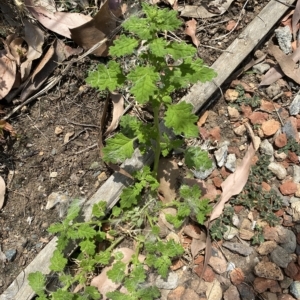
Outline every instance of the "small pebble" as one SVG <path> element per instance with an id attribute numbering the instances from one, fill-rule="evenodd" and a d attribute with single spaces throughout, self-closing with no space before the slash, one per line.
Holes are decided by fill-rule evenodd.
<path id="1" fill-rule="evenodd" d="M 260 145 L 260 151 L 263 155 L 264 154 L 271 156 L 274 154 L 274 150 L 272 144 L 266 139 L 262 141 Z"/>
<path id="2" fill-rule="evenodd" d="M 291 260 L 290 256 L 286 251 L 285 249 L 279 246 L 277 246 L 271 253 L 270 257 L 272 261 L 273 262 L 278 266 L 283 267 L 281 268 L 286 268 Z"/>
<path id="3" fill-rule="evenodd" d="M 290 286 L 290 292 L 295 298 L 299 299 L 300 297 L 300 282 L 298 281 L 294 281 Z"/>
<path id="4" fill-rule="evenodd" d="M 167 289 L 169 290 L 174 289 L 178 286 L 178 282 L 179 278 L 177 273 L 173 272 L 170 272 L 167 278 L 168 279 L 163 279 L 160 275 L 158 276 L 155 282 L 156 287 L 162 289 Z"/>
<path id="5" fill-rule="evenodd" d="M 280 164 L 275 162 L 271 162 L 268 167 L 268 168 L 272 173 L 276 175 L 277 178 L 281 180 L 285 178 L 287 176 L 287 172 L 285 168 Z"/>
<path id="6" fill-rule="evenodd" d="M 258 64 L 254 66 L 253 65 L 253 70 L 255 73 L 262 74 L 266 73 L 270 68 L 270 65 L 266 63 L 260 63 Z"/>
<path id="7" fill-rule="evenodd" d="M 15 259 L 17 252 L 17 250 L 15 249 L 10 249 L 6 251 L 5 250 L 5 254 L 7 261 L 11 262 Z"/>
<path id="8" fill-rule="evenodd" d="M 244 256 L 248 256 L 249 255 L 253 252 L 253 248 L 247 245 L 239 243 L 225 242 L 221 245 L 224 247 L 232 251 L 233 252 L 237 253 Z"/>
<path id="9" fill-rule="evenodd" d="M 217 164 L 220 168 L 221 167 L 223 166 L 226 160 L 227 156 L 228 149 L 228 145 L 226 144 L 222 146 L 219 149 L 214 152 L 215 160 L 216 158 Z"/>
<path id="10" fill-rule="evenodd" d="M 289 108 L 290 115 L 296 115 L 300 113 L 300 96 L 298 93 L 295 98 L 293 100 Z"/>
<path id="11" fill-rule="evenodd" d="M 278 41 L 278 43 L 282 51 L 286 54 L 288 54 L 292 52 L 292 45 L 291 47 L 292 36 L 290 28 L 287 24 L 286 26 L 282 27 L 277 27 L 279 28 L 275 29 L 275 34 Z"/>

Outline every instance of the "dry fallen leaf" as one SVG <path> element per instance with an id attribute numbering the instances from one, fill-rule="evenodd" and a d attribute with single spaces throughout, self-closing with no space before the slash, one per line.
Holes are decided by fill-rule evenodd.
<path id="1" fill-rule="evenodd" d="M 71 29 L 71 37 L 78 45 L 82 47 L 86 50 L 90 48 L 111 34 L 118 24 L 118 18 L 122 15 L 122 11 L 120 7 L 115 10 L 110 9 L 107 1 L 106 1 L 92 20 L 78 27 Z M 106 42 L 95 50 L 93 54 L 97 56 L 107 56 L 108 52 L 108 47 L 112 42 Z"/>
<path id="2" fill-rule="evenodd" d="M 43 52 L 42 48 L 44 41 L 44 35 L 42 30 L 37 26 L 33 24 L 29 21 L 25 19 L 24 21 L 25 33 L 25 38 L 24 38 L 28 46 L 28 50 L 26 56 L 26 60 L 22 63 L 20 67 L 21 77 L 22 81 L 23 81 L 28 78 L 29 75 L 31 70 L 32 62 L 33 60 L 37 59 L 41 56 Z"/>
<path id="3" fill-rule="evenodd" d="M 222 184 L 222 192 L 221 197 L 219 201 L 213 209 L 210 217 L 210 221 L 211 221 L 217 218 L 222 214 L 225 203 L 234 195 L 236 195 L 240 193 L 247 182 L 252 162 L 252 158 L 253 158 L 255 154 L 255 150 L 251 142 L 249 146 L 247 151 L 240 165 L 238 165 L 234 173 L 229 175 L 226 179 Z"/>
<path id="4" fill-rule="evenodd" d="M 104 134 L 104 136 L 106 136 L 116 129 L 119 124 L 120 119 L 124 112 L 124 99 L 122 95 L 123 94 L 115 93 L 111 93 L 111 97 L 113 104 L 113 116 L 112 121 L 110 125 Z"/>
<path id="5" fill-rule="evenodd" d="M 205 124 L 207 118 L 209 113 L 210 112 L 206 111 L 204 113 L 199 119 L 197 123 L 197 126 L 200 127 Z"/>
<path id="6" fill-rule="evenodd" d="M 292 17 L 292 32 L 294 40 L 296 40 L 297 29 L 298 23 L 300 19 L 300 1 L 297 1 L 296 7 L 295 8 L 294 13 Z"/>
<path id="7" fill-rule="evenodd" d="M 71 37 L 70 29 L 77 27 L 90 21 L 93 19 L 89 16 L 78 13 L 57 12 L 53 12 L 49 10 L 45 7 L 36 5 L 33 0 L 24 0 L 24 3 L 29 12 L 44 26 L 48 29 L 59 34 L 64 36 L 68 38 L 72 38 Z"/>
<path id="8" fill-rule="evenodd" d="M 5 195 L 6 187 L 5 183 L 2 177 L 0 175 L 0 208 L 1 210 L 4 204 Z"/>
<path id="9" fill-rule="evenodd" d="M 9 58 L 6 51 L 1 49 L 0 54 L 0 100 L 4 98 L 9 92 L 13 86 L 15 81 L 16 75 L 16 61 Z"/>
<path id="10" fill-rule="evenodd" d="M 191 253 L 193 258 L 202 250 L 206 248 L 206 234 L 202 231 L 199 239 L 193 238 L 192 242 L 190 248 L 191 246 Z"/>
<path id="11" fill-rule="evenodd" d="M 176 162 L 170 159 L 162 158 L 160 161 L 158 169 L 158 177 L 160 185 L 158 189 L 158 192 L 161 199 L 163 203 L 168 203 L 172 201 L 176 198 L 176 191 L 175 191 L 177 179 L 179 176 L 179 170 Z"/>
<path id="12" fill-rule="evenodd" d="M 187 21 L 185 24 L 185 29 L 184 33 L 190 36 L 195 46 L 198 47 L 200 45 L 200 41 L 199 40 L 196 36 L 197 22 L 195 19 L 194 19 Z"/>
<path id="13" fill-rule="evenodd" d="M 296 83 L 300 84 L 300 70 L 295 63 L 290 55 L 286 55 L 281 51 L 279 47 L 274 45 L 275 44 L 271 44 L 270 46 L 269 44 L 269 49 L 275 58 L 284 74 L 295 81 Z"/>
<path id="14" fill-rule="evenodd" d="M 102 296 L 102 298 L 100 299 L 107 300 L 106 293 L 115 291 L 116 290 L 120 288 L 122 289 L 119 290 L 125 293 L 128 291 L 123 287 L 121 287 L 121 283 L 116 283 L 107 277 L 107 271 L 111 270 L 113 266 L 109 266 L 102 269 L 101 273 L 97 276 L 93 278 L 90 285 L 96 287 Z M 128 274 L 128 265 L 131 260 L 132 256 L 136 253 L 131 249 L 127 248 L 119 248 L 114 250 L 114 254 L 116 252 L 120 252 L 123 254 L 123 258 L 120 260 L 127 265 L 125 271 L 126 274 Z M 145 258 L 143 255 L 139 255 L 138 260 L 142 263 L 144 262 Z"/>
<path id="15" fill-rule="evenodd" d="M 73 136 L 75 132 L 73 131 L 71 132 L 67 132 L 65 135 L 64 140 L 64 144 L 68 143 L 71 136 L 72 137 Z"/>

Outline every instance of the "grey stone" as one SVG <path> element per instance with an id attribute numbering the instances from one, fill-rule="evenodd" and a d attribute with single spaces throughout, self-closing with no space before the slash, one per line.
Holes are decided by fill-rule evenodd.
<path id="1" fill-rule="evenodd" d="M 270 68 L 270 65 L 266 63 L 260 63 L 256 65 L 252 68 L 255 73 L 263 74 L 267 72 Z"/>
<path id="2" fill-rule="evenodd" d="M 270 256 L 272 261 L 273 262 L 278 266 L 283 267 L 281 268 L 286 268 L 291 260 L 290 256 L 286 251 L 285 249 L 279 246 L 278 246 L 271 252 Z"/>
<path id="3" fill-rule="evenodd" d="M 299 299 L 300 297 L 300 282 L 298 281 L 294 281 L 290 286 L 290 292 L 295 298 Z"/>
<path id="4" fill-rule="evenodd" d="M 239 300 L 241 299 L 239 293 L 237 289 L 234 285 L 231 285 L 225 292 L 223 296 L 224 300 Z"/>
<path id="5" fill-rule="evenodd" d="M 253 251 L 253 248 L 247 245 L 239 243 L 227 242 L 225 242 L 221 245 L 224 247 L 232 251 L 233 252 L 237 253 L 241 255 L 246 256 L 250 255 Z"/>
<path id="6" fill-rule="evenodd" d="M 15 249 L 10 249 L 6 251 L 5 250 L 5 254 L 7 261 L 11 262 L 15 259 L 17 252 L 17 250 Z"/>
<path id="7" fill-rule="evenodd" d="M 221 167 L 223 166 L 226 160 L 227 156 L 228 149 L 228 145 L 226 144 L 222 146 L 219 149 L 214 152 L 214 155 L 218 166 Z"/>
<path id="8" fill-rule="evenodd" d="M 271 98 L 273 98 L 279 94 L 281 93 L 281 88 L 277 83 L 273 83 L 275 84 L 270 85 L 266 90 L 267 95 Z"/>
<path id="9" fill-rule="evenodd" d="M 236 228 L 231 226 L 226 225 L 227 230 L 226 231 L 223 235 L 223 237 L 225 240 L 229 240 L 233 239 L 238 233 L 240 231 Z"/>
<path id="10" fill-rule="evenodd" d="M 280 225 L 276 227 L 278 235 L 278 242 L 282 248 L 284 248 L 286 252 L 290 254 L 294 253 L 294 252 L 296 248 L 296 236 L 293 231 L 292 231 Z"/>
<path id="11" fill-rule="evenodd" d="M 162 289 L 174 289 L 178 286 L 178 282 L 179 278 L 177 274 L 178 273 L 170 272 L 166 280 L 164 279 L 159 275 L 156 280 L 155 283 L 156 287 Z"/>
<path id="12" fill-rule="evenodd" d="M 300 96 L 298 93 L 293 100 L 289 108 L 290 115 L 295 115 L 299 114 L 300 110 Z"/>
<path id="13" fill-rule="evenodd" d="M 262 141 L 260 145 L 260 151 L 263 155 L 264 154 L 271 156 L 274 154 L 274 149 L 271 143 L 266 139 Z"/>
<path id="14" fill-rule="evenodd" d="M 225 167 L 232 172 L 234 172 L 236 168 L 236 155 L 234 154 L 229 154 L 227 157 L 227 158 L 226 162 Z"/>
<path id="15" fill-rule="evenodd" d="M 282 51 L 286 54 L 288 54 L 292 52 L 291 42 L 292 38 L 291 30 L 290 30 L 289 26 L 284 26 L 286 27 L 280 27 L 275 30 L 275 34 L 278 41 L 278 43 Z"/>
<path id="16" fill-rule="evenodd" d="M 250 285 L 242 283 L 236 286 L 239 292 L 241 299 L 246 300 L 254 300 L 256 299 L 255 294 L 253 289 Z"/>
<path id="17" fill-rule="evenodd" d="M 282 132 L 285 133 L 288 138 L 290 137 L 294 139 L 297 139 L 298 135 L 298 132 L 297 131 L 293 126 L 291 122 L 291 120 L 288 120 L 284 125 L 282 128 Z"/>
<path id="18" fill-rule="evenodd" d="M 293 281 L 294 280 L 289 277 L 285 277 L 280 283 L 281 288 L 285 289 L 289 288 L 289 287 Z"/>
<path id="19" fill-rule="evenodd" d="M 293 181 L 296 183 L 300 183 L 300 166 L 296 165 L 293 165 Z"/>
<path id="20" fill-rule="evenodd" d="M 191 170 L 196 178 L 204 180 L 205 179 L 213 172 L 216 167 L 216 165 L 214 161 L 212 161 L 212 167 L 210 169 L 202 170 L 204 169 L 195 170 Z"/>
<path id="21" fill-rule="evenodd" d="M 94 170 L 100 167 L 100 163 L 96 161 L 94 163 L 93 161 L 89 167 L 89 170 Z"/>
<path id="22" fill-rule="evenodd" d="M 277 178 L 281 180 L 285 178 L 287 176 L 287 172 L 285 168 L 280 164 L 275 162 L 271 162 L 268 167 L 268 168 L 272 173 L 276 175 Z"/>

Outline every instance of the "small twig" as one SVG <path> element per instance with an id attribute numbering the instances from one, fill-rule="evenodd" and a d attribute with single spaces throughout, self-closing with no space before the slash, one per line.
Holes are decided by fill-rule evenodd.
<path id="1" fill-rule="evenodd" d="M 78 123 L 71 121 L 70 121 L 66 119 L 67 123 L 69 123 L 77 126 L 88 127 L 97 128 L 101 128 L 101 127 L 96 125 L 90 124 L 86 124 Z"/>
<path id="2" fill-rule="evenodd" d="M 91 130 L 89 129 L 84 129 L 78 133 L 73 137 L 67 141 L 67 142 L 62 145 L 65 146 L 69 143 L 74 140 L 83 133 L 87 131 L 87 130 Z"/>
<path id="3" fill-rule="evenodd" d="M 84 149 L 74 153 L 77 155 L 83 153 L 98 146 L 97 142 L 96 144 L 94 144 Z"/>
<path id="4" fill-rule="evenodd" d="M 234 27 L 226 34 L 222 36 L 212 39 L 213 40 L 217 40 L 222 39 L 231 34 L 236 28 L 239 24 L 241 20 L 243 12 L 245 8 L 249 1 L 250 0 L 246 0 L 246 1 L 242 8 L 237 21 Z"/>
<path id="5" fill-rule="evenodd" d="M 282 126 L 284 126 L 284 124 L 278 111 L 274 103 L 272 101 L 272 103 L 274 107 L 274 109 L 279 119 Z"/>

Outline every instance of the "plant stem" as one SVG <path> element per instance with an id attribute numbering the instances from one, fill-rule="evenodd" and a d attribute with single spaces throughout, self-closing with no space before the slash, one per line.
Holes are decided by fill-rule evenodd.
<path id="1" fill-rule="evenodd" d="M 160 139 L 159 119 L 159 115 L 160 105 L 156 105 L 153 107 L 154 115 L 154 126 L 156 134 L 156 138 L 155 143 L 156 143 L 155 148 L 154 168 L 153 169 L 154 176 L 157 178 L 158 167 L 160 155 L 161 154 Z"/>

